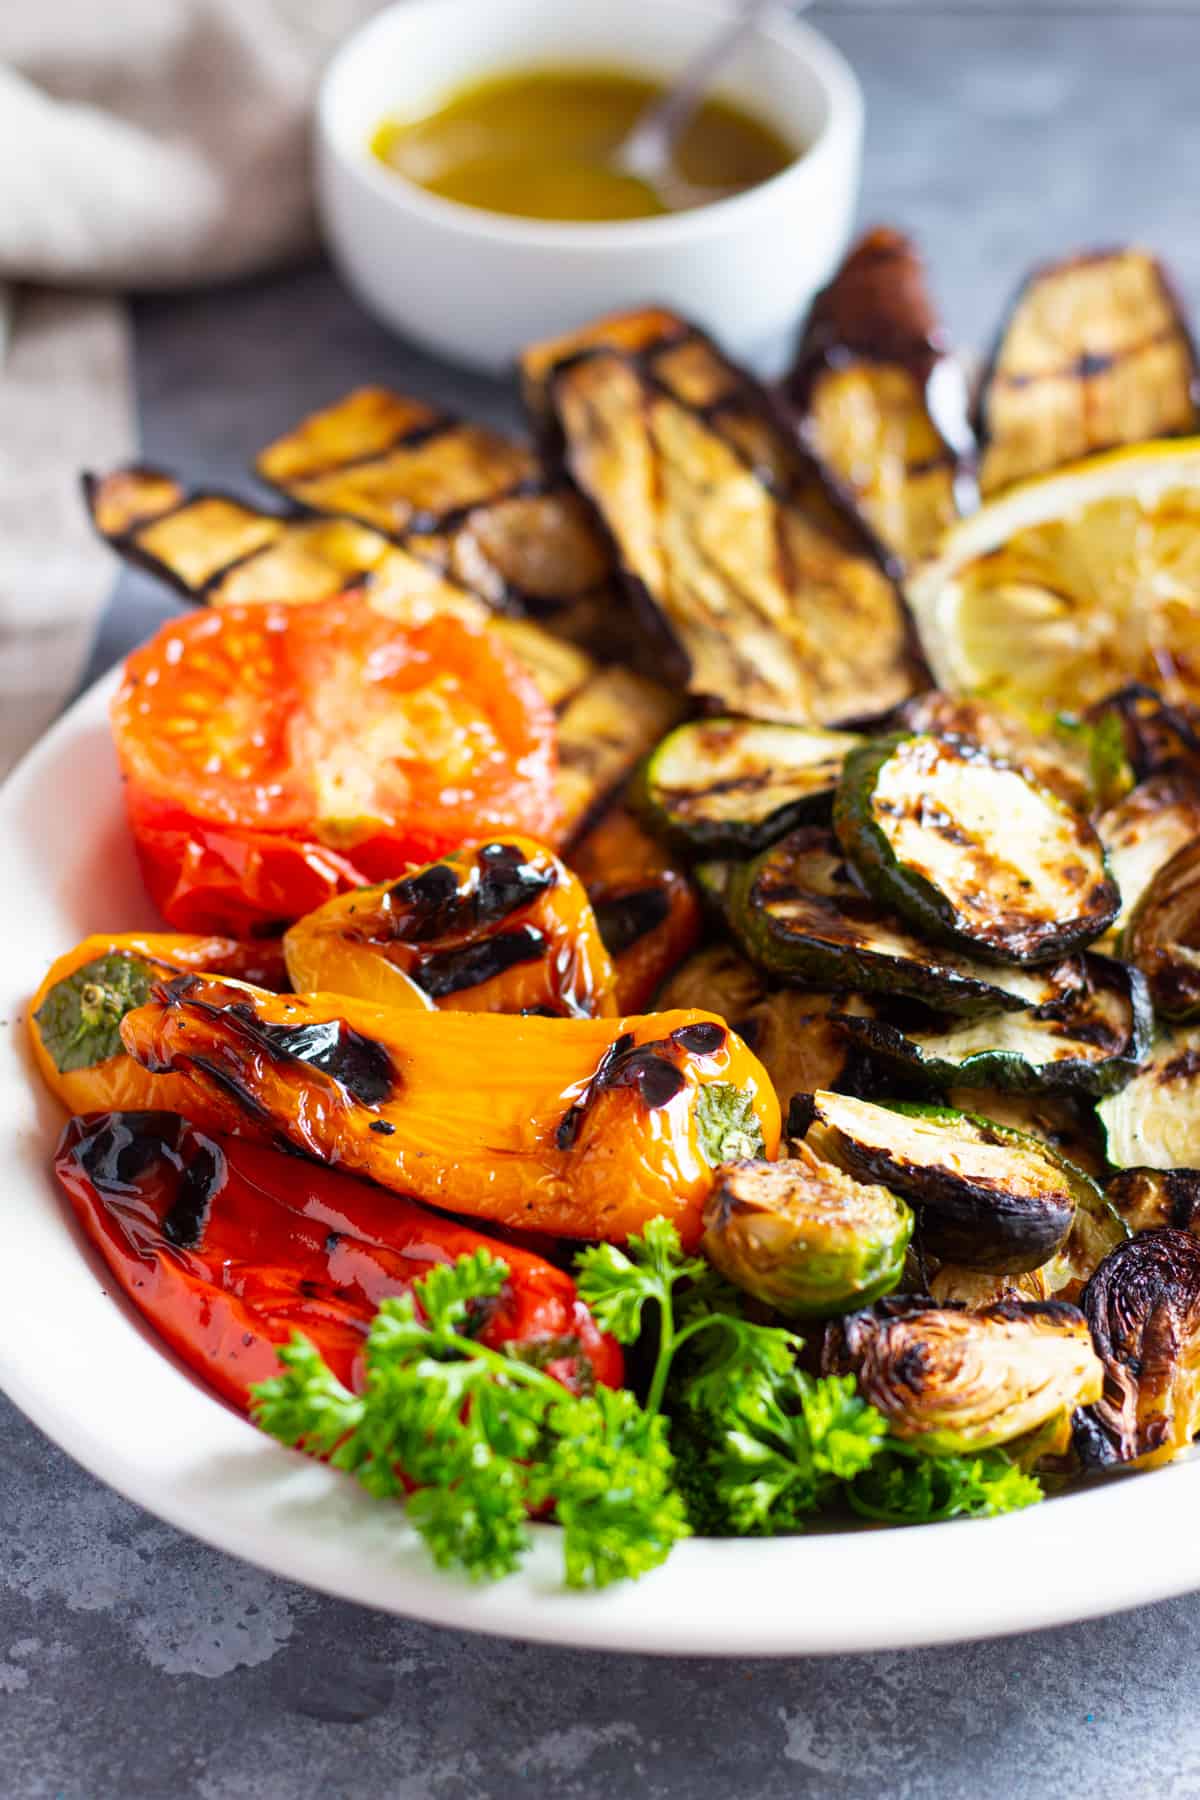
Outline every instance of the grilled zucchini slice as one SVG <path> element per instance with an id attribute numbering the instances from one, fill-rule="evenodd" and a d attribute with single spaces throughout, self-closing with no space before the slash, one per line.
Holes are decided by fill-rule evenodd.
<path id="1" fill-rule="evenodd" d="M 985 959 L 1030 964 L 1063 957 L 1101 934 L 1118 912 L 1119 894 L 1107 871 L 1102 844 L 1087 819 L 1031 780 L 1020 769 L 964 741 L 924 734 L 883 739 L 848 754 L 834 805 L 834 827 L 843 849 L 871 891 L 933 937 Z"/>
<path id="2" fill-rule="evenodd" d="M 865 1305 L 895 1288 L 902 1277 L 914 1216 L 904 1201 L 881 1185 L 860 1182 L 834 1166 L 802 1154 L 789 1160 L 732 1163 L 721 1169 L 704 1213 L 705 1229 L 701 1249 L 711 1263 L 731 1281 L 778 1312 L 789 1317 L 827 1317 Z"/>
<path id="3" fill-rule="evenodd" d="M 697 871 L 702 883 L 720 881 L 721 900 L 731 928 L 751 959 L 776 976 L 815 987 L 906 996 L 958 1014 L 1036 1007 L 1058 1002 L 1081 979 L 1075 963 L 1069 961 L 1050 969 L 1004 968 L 970 959 L 952 950 L 932 947 L 864 892 L 849 870 L 833 833 L 821 826 L 800 827 L 749 864 L 705 864 Z"/>
<path id="4" fill-rule="evenodd" d="M 984 495 L 1106 448 L 1192 432 L 1197 426 L 1195 351 L 1172 285 L 1159 262 L 1144 250 L 1133 247 L 1073 256 L 1034 270 L 1019 291 L 984 376 L 977 403 L 977 430 L 981 441 L 980 486 Z"/>
<path id="5" fill-rule="evenodd" d="M 1104 847 L 1110 871 L 1120 891 L 1121 906 L 1111 929 L 1113 940 L 1118 941 L 1154 876 L 1177 852 L 1200 837 L 1200 776 L 1187 769 L 1172 769 L 1149 775 L 1097 819 L 1097 831 Z"/>
<path id="6" fill-rule="evenodd" d="M 1139 972 L 1105 957 L 1089 954 L 1057 967 L 1077 977 L 1063 998 L 1025 1011 L 966 1020 L 951 1020 L 934 1027 L 902 1027 L 887 1021 L 848 1017 L 843 1024 L 849 1035 L 875 1059 L 939 1088 L 994 1088 L 1025 1093 L 1069 1093 L 1098 1096 L 1109 1095 L 1132 1079 L 1145 1057 L 1152 1033 L 1152 1011 L 1145 983 Z"/>
<path id="7" fill-rule="evenodd" d="M 896 732 L 964 740 L 1011 764 L 1079 811 L 1091 811 L 1095 800 L 1091 753 L 1094 727 L 1061 728 L 1053 739 L 1034 733 L 1021 717 L 1005 706 L 931 689 L 902 705 L 893 719 Z"/>
<path id="8" fill-rule="evenodd" d="M 1128 921 L 1123 940 L 1124 954 L 1145 976 L 1157 1015 L 1171 1020 L 1191 1020 L 1200 1015 L 1200 840 L 1188 841 L 1155 873 Z"/>
<path id="9" fill-rule="evenodd" d="M 683 366 L 598 346 L 557 365 L 548 382 L 569 473 L 606 526 L 629 589 L 672 674 L 693 694 L 732 713 L 784 723 L 827 725 L 885 711 L 913 692 L 916 674 L 904 610 L 895 586 L 820 489 L 813 498 L 810 470 L 761 402 L 746 397 L 752 385 L 701 344 L 670 349 Z M 708 397 L 722 375 L 734 384 L 719 400 Z"/>
<path id="10" fill-rule="evenodd" d="M 923 265 L 912 241 L 892 229 L 878 228 L 869 232 L 851 251 L 829 285 L 815 299 L 802 336 L 797 362 L 784 384 L 784 396 L 794 410 L 805 442 L 846 489 L 883 544 L 904 564 L 929 554 L 946 526 L 969 504 L 973 485 L 965 467 L 972 440 L 967 418 L 966 385 L 960 368 L 950 356 L 928 292 Z"/>
<path id="11" fill-rule="evenodd" d="M 1141 1068 L 1122 1090 L 1104 1099 L 1096 1110 L 1105 1134 L 1107 1158 L 1118 1169 L 1142 1167 L 1164 1170 L 1200 1168 L 1200 1025 L 1160 1029 Z"/>
<path id="12" fill-rule="evenodd" d="M 822 1091 L 793 1105 L 789 1130 L 807 1109 L 811 1119 L 804 1139 L 816 1156 L 839 1164 L 861 1179 L 885 1185 L 920 1208 L 922 1243 L 938 1258 L 986 1272 L 1020 1273 L 1039 1268 L 1066 1243 L 1081 1194 L 1098 1201 L 1099 1193 L 1090 1179 L 1038 1139 L 986 1119 L 949 1108 L 902 1103 L 882 1105 Z"/>
<path id="13" fill-rule="evenodd" d="M 633 798 L 652 828 L 700 854 L 753 854 L 808 819 L 828 816 L 844 757 L 863 741 L 856 734 L 727 718 L 691 722 L 670 733 L 645 762 Z"/>

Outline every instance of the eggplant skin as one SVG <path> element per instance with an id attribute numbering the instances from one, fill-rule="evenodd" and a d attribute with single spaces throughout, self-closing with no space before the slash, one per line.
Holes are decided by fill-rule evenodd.
<path id="1" fill-rule="evenodd" d="M 1158 260 L 1141 249 L 1127 247 L 1074 255 L 1033 270 L 1018 292 L 980 385 L 975 424 L 981 444 L 980 489 L 986 497 L 1017 481 L 1111 447 L 1194 431 L 1197 418 L 1197 358 L 1174 287 Z"/>
<path id="2" fill-rule="evenodd" d="M 848 490 L 885 547 L 904 563 L 931 552 L 939 534 L 973 498 L 973 484 L 967 472 L 973 441 L 967 417 L 966 388 L 960 369 L 951 358 L 929 294 L 922 260 L 910 238 L 881 226 L 868 232 L 852 249 L 828 286 L 816 296 L 803 332 L 796 361 L 781 390 L 806 444 Z"/>
<path id="3" fill-rule="evenodd" d="M 1154 874 L 1143 893 L 1126 928 L 1123 945 L 1126 956 L 1144 974 L 1157 1012 L 1170 1020 L 1191 1020 L 1200 1015 L 1200 860 L 1200 842 L 1194 840 L 1185 844 Z"/>
<path id="4" fill-rule="evenodd" d="M 1098 937 L 1117 915 L 1121 898 L 1107 871 L 1102 845 L 1089 821 L 1012 764 L 966 741 L 929 734 L 898 735 L 852 750 L 846 758 L 834 804 L 834 832 L 863 881 L 882 904 L 893 906 L 921 931 L 985 960 L 1026 964 L 1060 959 Z M 1019 862 L 1005 854 L 1013 841 L 1029 849 Z"/>
<path id="5" fill-rule="evenodd" d="M 1104 1367 L 1103 1394 L 1076 1415 L 1073 1434 L 1075 1447 L 1083 1466 L 1094 1469 L 1122 1465 L 1157 1466 L 1170 1461 L 1188 1447 L 1200 1426 L 1200 1241 L 1188 1231 L 1168 1228 L 1141 1232 L 1107 1256 L 1086 1286 L 1080 1303 Z"/>
<path id="6" fill-rule="evenodd" d="M 967 1454 L 1007 1444 L 1100 1397 L 1104 1374 L 1082 1312 L 1067 1303 L 1002 1301 L 973 1311 L 957 1305 L 939 1305 L 924 1296 L 894 1296 L 827 1326 L 821 1362 L 826 1373 L 853 1373 L 862 1397 L 883 1413 L 893 1434 L 930 1455 Z"/>

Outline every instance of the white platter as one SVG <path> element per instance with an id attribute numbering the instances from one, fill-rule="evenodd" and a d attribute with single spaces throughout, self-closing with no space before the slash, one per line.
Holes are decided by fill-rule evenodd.
<path id="1" fill-rule="evenodd" d="M 556 1533 L 541 1527 L 526 1572 L 487 1588 L 434 1572 L 397 1508 L 373 1502 L 347 1479 L 272 1444 L 190 1378 L 107 1289 L 102 1268 L 83 1248 L 48 1169 L 61 1115 L 36 1084 L 26 1049 L 25 1002 L 51 960 L 91 930 L 132 930 L 152 923 L 126 838 L 106 719 L 112 676 L 87 693 L 19 767 L 0 796 L 0 1388 L 94 1476 L 196 1537 L 292 1579 L 365 1604 L 451 1626 L 579 1646 L 681 1654 L 779 1655 L 889 1648 L 1005 1633 L 1096 1615 L 1200 1587 L 1200 1462 L 1121 1480 L 994 1521 L 767 1541 L 685 1543 L 653 1576 L 597 1596 L 561 1589 Z"/>

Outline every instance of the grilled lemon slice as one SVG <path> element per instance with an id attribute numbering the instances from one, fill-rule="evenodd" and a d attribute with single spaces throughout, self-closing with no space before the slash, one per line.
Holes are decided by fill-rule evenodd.
<path id="1" fill-rule="evenodd" d="M 1010 704 L 1043 726 L 1059 712 L 1080 710 L 1132 679 L 1149 683 L 1174 702 L 1200 701 L 1200 438 L 1151 443 L 1087 459 L 1046 477 L 1022 483 L 948 531 L 934 557 L 915 570 L 906 587 L 924 652 L 940 688 Z"/>

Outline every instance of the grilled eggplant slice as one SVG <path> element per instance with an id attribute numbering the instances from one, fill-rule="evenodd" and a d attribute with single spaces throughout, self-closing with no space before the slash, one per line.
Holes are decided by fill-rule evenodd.
<path id="1" fill-rule="evenodd" d="M 733 1162 L 721 1170 L 704 1212 L 705 1232 L 700 1248 L 716 1268 L 739 1287 L 787 1317 L 826 1317 L 864 1305 L 897 1287 L 914 1223 L 910 1208 L 886 1187 L 857 1181 L 840 1169 L 803 1156 L 789 1160 Z"/>
<path id="2" fill-rule="evenodd" d="M 132 466 L 84 479 L 85 496 L 95 527 L 121 557 L 166 581 L 193 602 L 221 605 L 268 599 L 303 601 L 324 598 L 357 586 L 369 586 L 373 596 L 485 617 L 487 612 L 473 596 L 445 581 L 426 564 L 391 542 L 385 535 L 354 520 L 273 513 L 224 493 L 187 490 L 165 471 Z"/>
<path id="3" fill-rule="evenodd" d="M 871 1004 L 860 996 L 816 993 L 773 985 L 732 947 L 721 943 L 702 950 L 681 966 L 660 990 L 655 1003 L 662 1008 L 694 1007 L 720 1014 L 763 1063 L 783 1103 L 794 1093 L 833 1087 L 845 1076 L 852 1048 L 840 1019 L 848 1011 L 870 1016 Z"/>
<path id="4" fill-rule="evenodd" d="M 1072 961 L 1050 969 L 1003 968 L 970 959 L 952 950 L 933 948 L 862 891 L 848 868 L 833 834 L 818 825 L 797 829 L 748 865 L 703 864 L 698 875 L 723 873 L 723 904 L 733 932 L 752 959 L 774 975 L 816 987 L 907 996 L 959 1014 L 1036 1007 L 1057 1001 L 1080 978 Z"/>
<path id="5" fill-rule="evenodd" d="M 1059 998 L 1021 1012 L 945 1022 L 940 1027 L 901 1027 L 888 1021 L 846 1017 L 843 1028 L 874 1059 L 941 1089 L 994 1088 L 1021 1093 L 1059 1093 L 1098 1096 L 1111 1095 L 1133 1079 L 1146 1056 L 1152 1033 L 1152 1011 L 1146 986 L 1138 970 L 1090 953 L 1059 965 L 1048 973 L 1062 975 L 1064 991 Z"/>
<path id="6" fill-rule="evenodd" d="M 1039 1268 L 1066 1243 L 1081 1195 L 1100 1198 L 1090 1179 L 1037 1138 L 955 1109 L 897 1102 L 879 1105 L 848 1096 L 819 1092 L 794 1104 L 788 1129 L 811 1117 L 804 1139 L 816 1156 L 840 1165 L 861 1179 L 882 1183 L 920 1208 L 923 1244 L 934 1256 L 987 1272 L 1019 1273 Z"/>
<path id="7" fill-rule="evenodd" d="M 1174 1020 L 1191 1020 L 1200 1015 L 1200 842 L 1195 839 L 1183 845 L 1155 874 L 1138 902 L 1124 934 L 1123 946 L 1126 956 L 1145 975 L 1157 1015 Z"/>
<path id="8" fill-rule="evenodd" d="M 1105 1134 L 1108 1160 L 1116 1169 L 1146 1167 L 1164 1170 L 1200 1168 L 1200 1025 L 1161 1028 L 1143 1065 L 1125 1087 L 1103 1100 L 1096 1110 Z"/>
<path id="9" fill-rule="evenodd" d="M 943 529 L 969 504 L 973 485 L 965 466 L 972 446 L 964 375 L 950 356 L 927 289 L 923 264 L 911 240 L 892 229 L 876 228 L 859 241 L 829 284 L 815 299 L 784 394 L 812 451 L 847 489 L 883 544 L 904 564 L 929 554 Z"/>
<path id="10" fill-rule="evenodd" d="M 1158 1169 L 1139 1167 L 1121 1170 L 1107 1186 L 1106 1198 L 1132 1234 L 1162 1228 L 1189 1230 L 1200 1237 L 1200 1169 Z"/>
<path id="11" fill-rule="evenodd" d="M 797 724 L 829 724 L 888 709 L 913 690 L 915 673 L 905 615 L 897 591 L 814 474 L 814 466 L 774 421 L 764 397 L 696 333 L 633 354 L 596 331 L 537 353 L 538 391 L 547 393 L 564 444 L 567 469 L 612 536 L 626 582 L 687 691 L 744 716 Z"/>
<path id="12" fill-rule="evenodd" d="M 700 854 L 753 854 L 810 818 L 827 818 L 845 755 L 863 741 L 855 734 L 733 719 L 691 721 L 667 736 L 643 765 L 634 799 L 652 828 Z"/>
<path id="13" fill-rule="evenodd" d="M 600 668 L 559 712 L 559 770 L 557 784 L 566 839 L 582 832 L 653 746 L 679 719 L 683 703 L 669 690 L 617 665 Z"/>
<path id="14" fill-rule="evenodd" d="M 1190 1445 L 1200 1427 L 1200 1241 L 1188 1231 L 1164 1229 L 1144 1231 L 1113 1251 L 1102 1263 L 1084 1291 L 1081 1304 L 1104 1368 L 1104 1393 L 1075 1416 L 1074 1444 L 1085 1469 L 1129 1465 L 1148 1469 L 1171 1461 Z"/>
<path id="15" fill-rule="evenodd" d="M 883 739 L 848 754 L 834 805 L 834 827 L 842 847 L 868 888 L 927 934 L 985 959 L 1034 964 L 1064 956 L 1098 936 L 1116 916 L 1120 896 L 1106 869 L 1102 844 L 1088 821 L 1017 768 L 964 741 L 925 734 Z"/>
<path id="16" fill-rule="evenodd" d="M 261 477 L 313 513 L 354 518 L 401 543 L 498 610 L 540 618 L 553 629 L 612 656 L 627 637 L 628 605 L 615 582 L 610 551 L 578 497 L 547 475 L 526 446 L 480 425 L 464 422 L 385 389 L 363 388 L 311 417 L 261 452 L 256 465 Z"/>
<path id="17" fill-rule="evenodd" d="M 585 886 L 605 945 L 615 962 L 618 1011 L 626 1014 L 647 1008 L 663 981 L 696 946 L 702 923 L 698 899 L 685 872 L 655 838 L 650 837 L 622 802 L 616 802 L 570 852 L 570 862 Z"/>
<path id="18" fill-rule="evenodd" d="M 977 1310 L 937 1305 L 919 1297 L 890 1297 L 827 1327 L 823 1357 L 826 1372 L 855 1374 L 862 1397 L 882 1411 L 892 1433 L 931 1455 L 969 1454 L 1013 1442 L 1099 1397 L 1104 1374 L 1082 1312 L 1063 1302 L 1027 1303 L 1004 1302 Z"/>
<path id="19" fill-rule="evenodd" d="M 1195 351 L 1172 286 L 1156 258 L 1133 247 L 1074 256 L 1034 270 L 1020 289 L 984 376 L 977 404 L 977 430 L 981 441 L 980 488 L 987 496 L 1015 482 L 1106 448 L 1194 431 L 1197 420 L 1197 372 Z"/>

